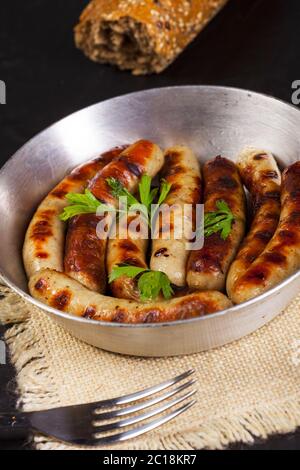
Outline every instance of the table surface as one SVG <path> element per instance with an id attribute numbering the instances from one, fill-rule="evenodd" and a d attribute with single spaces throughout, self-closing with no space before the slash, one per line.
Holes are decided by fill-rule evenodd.
<path id="1" fill-rule="evenodd" d="M 291 102 L 292 82 L 300 78 L 300 61 L 298 44 L 300 15 L 300 0 L 231 0 L 227 6 L 175 62 L 161 75 L 135 77 L 126 72 L 121 72 L 112 67 L 95 64 L 86 59 L 74 46 L 72 31 L 86 0 L 29 0 L 25 2 L 11 0 L 7 2 L 0 2 L 0 79 L 6 82 L 7 104 L 0 107 L 0 161 L 1 165 L 22 145 L 35 134 L 59 119 L 77 110 L 105 99 L 133 91 L 172 85 L 209 84 L 241 87 L 269 94 Z M 14 406 L 15 398 L 12 393 L 14 372 L 9 365 L 0 366 L 0 410 Z M 287 436 L 276 436 L 263 443 L 258 443 L 250 449 L 300 449 L 300 432 Z M 28 448 L 24 442 L 0 442 L 0 449 L 15 449 Z M 245 445 L 235 445 L 235 449 L 249 449 Z"/>

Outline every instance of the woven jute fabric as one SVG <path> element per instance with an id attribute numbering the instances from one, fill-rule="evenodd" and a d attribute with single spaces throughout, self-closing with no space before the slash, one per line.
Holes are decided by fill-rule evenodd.
<path id="1" fill-rule="evenodd" d="M 67 405 L 72 405 L 114 397 L 150 386 L 191 368 L 196 370 L 198 392 L 196 405 L 174 420 L 154 431 L 133 440 L 111 447 L 118 449 L 220 449 L 237 442 L 252 443 L 255 438 L 264 438 L 275 433 L 287 433 L 295 430 L 300 424 L 300 296 L 294 300 L 287 310 L 272 322 L 255 333 L 237 342 L 212 351 L 182 357 L 153 359 L 123 356 L 96 349 L 75 339 L 57 325 L 41 311 L 22 300 L 6 287 L 0 287 L 0 321 L 10 324 L 6 337 L 12 361 L 17 371 L 17 383 L 21 406 L 27 411 Z M 73 447 L 40 435 L 35 435 L 33 439 L 37 449 L 68 449 Z"/>

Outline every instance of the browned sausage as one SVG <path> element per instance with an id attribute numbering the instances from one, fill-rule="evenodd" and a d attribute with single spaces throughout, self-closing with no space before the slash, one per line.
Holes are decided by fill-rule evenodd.
<path id="1" fill-rule="evenodd" d="M 176 298 L 166 301 L 156 302 L 152 302 L 148 304 L 143 304 L 129 300 L 112 298 L 89 290 L 76 281 L 64 274 L 49 270 L 45 270 L 32 276 L 29 283 L 29 287 L 31 295 L 41 301 L 57 309 L 68 312 L 74 315 L 101 321 L 123 323 L 151 323 L 166 322 L 196 317 L 205 315 L 228 308 L 232 305 L 228 298 L 220 292 L 198 292 L 182 297 Z"/>
<path id="2" fill-rule="evenodd" d="M 282 179 L 281 212 L 279 224 L 273 237 L 259 257 L 252 263 L 250 267 L 240 278 L 235 284 L 231 294 L 232 300 L 237 304 L 241 303 L 258 296 L 281 282 L 290 275 L 296 272 L 300 267 L 300 160 L 284 171 Z"/>
<path id="3" fill-rule="evenodd" d="M 210 289 L 223 291 L 225 287 L 226 274 L 233 259 L 243 238 L 245 229 L 245 195 L 238 171 L 234 163 L 227 159 L 218 157 L 206 163 L 203 168 L 204 186 L 204 207 L 205 213 L 217 211 L 216 202 L 223 199 L 228 205 L 236 218 L 230 234 L 225 241 L 222 239 L 220 233 L 216 233 L 206 238 L 202 249 L 191 252 L 188 262 L 187 281 L 189 287 L 204 290 Z"/>
<path id="4" fill-rule="evenodd" d="M 250 266 L 257 257 L 261 254 L 272 237 L 278 225 L 281 207 L 280 199 L 281 191 L 281 173 L 272 154 L 256 149 L 250 148 L 243 151 L 238 158 L 238 167 L 243 181 L 251 196 L 253 209 L 253 220 L 249 231 L 236 257 L 229 270 L 227 280 L 227 292 L 230 297 L 233 289 L 234 285 Z"/>
<path id="5" fill-rule="evenodd" d="M 64 269 L 67 273 L 78 273 L 77 278 L 75 274 L 73 277 L 82 282 L 87 278 L 89 281 L 89 287 L 94 290 L 98 290 L 98 285 L 103 281 L 104 272 L 99 269 L 104 255 L 104 247 L 100 240 L 95 236 L 97 225 L 102 217 L 95 214 L 81 214 L 70 219 L 67 232 L 65 244 Z M 106 154 L 101 166 L 98 171 L 100 171 L 109 163 L 120 155 L 126 147 L 118 148 Z M 84 275 L 84 279 L 80 278 Z"/>
<path id="6" fill-rule="evenodd" d="M 121 218 L 120 223 L 123 227 L 122 236 L 124 231 L 124 238 L 122 238 L 118 230 L 115 238 L 111 238 L 108 243 L 107 256 L 107 271 L 110 275 L 115 265 L 126 264 L 147 269 L 148 267 L 146 259 L 146 255 L 148 244 L 148 225 L 146 228 L 144 221 L 142 230 L 147 231 L 144 236 L 142 232 L 137 234 L 132 230 L 130 229 L 132 222 L 138 224 L 141 222 L 138 216 L 129 215 L 127 220 Z M 110 285 L 110 290 L 114 297 L 127 299 L 140 300 L 140 295 L 137 286 L 136 279 L 134 279 L 124 275 L 113 281 Z"/>
<path id="7" fill-rule="evenodd" d="M 61 181 L 45 198 L 39 206 L 31 221 L 27 230 L 23 250 L 23 258 L 26 271 L 28 277 L 39 270 L 48 268 L 63 272 L 63 255 L 65 231 L 65 224 L 58 218 L 68 203 L 65 197 L 68 192 L 78 193 L 82 192 L 91 178 L 110 161 L 112 157 L 111 152 L 107 152 L 98 158 L 80 166 L 74 170 Z"/>
<path id="8" fill-rule="evenodd" d="M 70 225 L 67 240 L 67 255 L 65 259 L 65 272 L 71 277 L 77 280 L 90 289 L 105 293 L 106 287 L 105 252 L 106 254 L 107 238 L 99 239 L 96 232 L 97 218 L 85 216 L 74 219 Z M 152 177 L 161 169 L 163 162 L 163 155 L 159 147 L 151 142 L 145 140 L 141 140 L 129 147 L 95 176 L 89 185 L 89 189 L 99 201 L 113 206 L 117 206 L 117 201 L 113 194 L 106 180 L 112 177 L 116 179 L 126 188 L 131 192 L 135 191 L 143 174 L 147 174 Z M 108 220 L 107 233 L 109 233 L 111 222 Z"/>
<path id="9" fill-rule="evenodd" d="M 152 254 L 150 264 L 152 270 L 164 272 L 173 284 L 179 287 L 186 286 L 186 267 L 189 254 L 188 248 L 188 244 L 193 237 L 193 228 L 196 204 L 201 202 L 202 183 L 199 162 L 190 148 L 182 146 L 175 146 L 167 150 L 165 154 L 165 162 L 162 173 L 162 177 L 171 185 L 171 189 L 163 205 L 171 207 L 170 220 L 167 224 L 167 237 L 165 236 L 163 223 L 160 217 L 157 218 L 154 231 L 155 237 L 152 242 Z M 191 206 L 193 210 L 189 215 L 186 209 L 187 206 Z M 176 233 L 183 230 L 180 238 L 176 238 Z"/>
<path id="10" fill-rule="evenodd" d="M 188 255 L 188 243 L 192 238 L 194 212 L 184 213 L 185 204 L 194 207 L 200 202 L 201 192 L 201 182 L 199 162 L 194 154 L 188 147 L 176 146 L 165 151 L 165 160 L 161 175 L 172 187 L 163 204 L 173 208 L 170 215 L 169 239 L 162 238 L 160 230 L 161 220 L 157 218 L 154 231 L 160 237 L 152 240 L 152 253 L 150 268 L 155 271 L 161 271 L 165 273 L 173 284 L 184 286 L 186 282 L 186 263 Z M 128 236 L 125 241 L 120 237 L 109 240 L 107 256 L 107 268 L 109 275 L 115 265 L 125 263 L 147 269 L 146 255 L 148 240 L 142 237 L 142 232 L 139 237 L 129 231 L 133 220 L 128 220 Z M 140 296 L 136 284 L 136 280 L 123 275 L 111 284 L 111 291 L 115 297 L 139 300 Z M 180 225 L 177 231 L 184 229 L 181 239 L 176 239 L 174 235 L 177 229 L 176 224 Z M 146 229 L 146 238 L 148 233 Z"/>

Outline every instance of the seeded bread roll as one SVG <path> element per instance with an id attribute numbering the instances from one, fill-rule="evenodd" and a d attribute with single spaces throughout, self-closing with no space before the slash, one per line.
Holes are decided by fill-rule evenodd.
<path id="1" fill-rule="evenodd" d="M 97 62 L 114 64 L 123 70 L 132 70 L 133 74 L 144 74 L 163 71 L 185 48 L 225 4 L 229 0 L 92 0 L 82 13 L 79 24 L 75 27 L 75 41 L 78 48 L 82 50 L 89 58 Z"/>

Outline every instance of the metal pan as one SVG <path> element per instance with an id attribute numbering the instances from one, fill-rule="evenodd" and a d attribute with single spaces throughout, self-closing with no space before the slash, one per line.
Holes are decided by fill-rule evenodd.
<path id="1" fill-rule="evenodd" d="M 238 152 L 246 145 L 261 147 L 274 153 L 283 167 L 289 165 L 299 158 L 300 144 L 299 140 L 300 116 L 299 110 L 273 98 L 243 90 L 204 86 L 190 86 L 150 90 L 115 98 L 84 109 L 60 121 L 32 139 L 11 158 L 0 172 L 0 273 L 4 281 L 26 300 L 42 309 L 54 320 L 76 337 L 88 343 L 104 349 L 120 353 L 142 356 L 162 356 L 188 354 L 220 346 L 240 338 L 256 330 L 271 320 L 282 311 L 300 290 L 300 272 L 297 273 L 275 288 L 261 296 L 246 303 L 207 317 L 163 324 L 129 325 L 103 323 L 75 317 L 42 304 L 30 297 L 27 290 L 27 282 L 22 263 L 21 249 L 26 228 L 35 209 L 45 194 L 70 170 L 79 164 L 114 146 L 129 143 L 142 138 L 150 139 L 165 147 L 179 143 L 190 144 L 202 162 L 220 153 L 234 160 Z"/>

